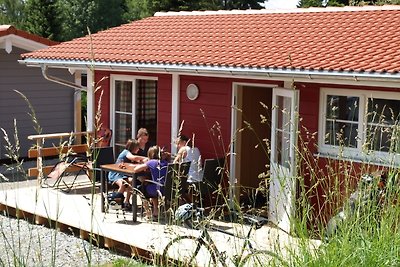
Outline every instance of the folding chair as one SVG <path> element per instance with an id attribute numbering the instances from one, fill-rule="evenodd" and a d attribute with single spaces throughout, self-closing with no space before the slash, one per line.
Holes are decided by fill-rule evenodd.
<path id="1" fill-rule="evenodd" d="M 114 163 L 114 155 L 112 147 L 95 147 L 91 152 L 90 157 L 83 155 L 79 155 L 74 154 L 70 155 L 64 160 L 57 163 L 52 170 L 47 176 L 45 182 L 49 179 L 55 179 L 55 182 L 52 184 L 46 183 L 50 187 L 60 189 L 67 192 L 71 191 L 79 175 L 85 174 L 91 182 L 100 181 L 100 170 L 99 165 L 105 164 Z M 70 176 L 73 176 L 72 182 L 65 178 Z M 64 187 L 60 187 L 61 184 Z"/>
<path id="2" fill-rule="evenodd" d="M 49 187 L 53 188 L 60 189 L 67 192 L 71 191 L 79 175 L 84 174 L 90 179 L 88 172 L 90 168 L 89 163 L 85 155 L 79 155 L 71 154 L 66 157 L 65 160 L 60 161 L 56 163 L 50 172 L 45 178 L 44 183 Z M 49 178 L 55 180 L 53 184 L 48 183 Z M 65 178 L 73 176 L 72 182 L 65 180 L 71 180 Z M 63 187 L 59 186 L 63 185 Z"/>

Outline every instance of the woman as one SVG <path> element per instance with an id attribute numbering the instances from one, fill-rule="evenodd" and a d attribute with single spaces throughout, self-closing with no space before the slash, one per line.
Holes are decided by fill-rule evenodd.
<path id="1" fill-rule="evenodd" d="M 132 181 L 132 177 L 126 177 L 124 174 L 116 172 L 109 172 L 108 179 L 109 183 L 115 184 L 119 187 L 118 192 L 124 194 L 125 190 L 127 192 L 126 196 L 124 200 L 123 207 L 124 210 L 131 210 L 131 205 L 129 202 L 131 195 L 132 189 L 131 185 Z M 135 140 L 129 139 L 126 144 L 124 149 L 119 155 L 115 163 L 124 164 L 122 163 L 132 162 L 141 163 L 145 162 L 149 159 L 143 156 L 133 155 L 138 152 L 139 148 L 139 143 Z"/>
<path id="2" fill-rule="evenodd" d="M 153 183 L 151 181 L 144 185 L 144 193 L 147 198 L 150 198 L 153 207 L 152 218 L 153 221 L 157 221 L 159 211 L 158 206 L 158 202 L 159 190 L 163 195 L 163 185 L 164 185 L 168 162 L 161 157 L 162 152 L 159 146 L 151 146 L 148 151 L 148 156 L 149 160 L 135 167 L 134 170 L 136 173 L 146 171 L 146 170 L 150 171 Z M 147 214 L 148 219 L 152 215 Z"/>

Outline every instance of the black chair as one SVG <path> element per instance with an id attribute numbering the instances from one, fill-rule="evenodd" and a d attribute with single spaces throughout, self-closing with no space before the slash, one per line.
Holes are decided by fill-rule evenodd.
<path id="1" fill-rule="evenodd" d="M 167 210 L 171 208 L 174 209 L 179 206 L 180 201 L 182 198 L 188 187 L 187 179 L 190 167 L 190 162 L 186 162 L 182 163 L 170 163 L 167 165 L 167 169 L 165 177 L 161 177 L 160 179 L 144 180 L 140 188 L 135 188 L 132 190 L 136 191 L 136 195 L 141 199 L 142 203 L 148 203 L 146 206 L 150 207 L 149 199 L 146 195 L 146 184 L 151 183 L 156 184 L 159 188 L 158 192 L 159 198 L 159 212 L 165 214 Z M 149 211 L 144 209 L 142 205 L 142 216 L 144 212 L 149 213 Z"/>
<path id="2" fill-rule="evenodd" d="M 181 163 L 168 163 L 167 174 L 165 179 L 164 190 L 164 197 L 167 204 L 174 200 L 181 199 L 183 194 L 187 193 L 188 185 L 187 180 L 191 162 L 185 162 Z"/>
<path id="3" fill-rule="evenodd" d="M 207 159 L 204 161 L 203 172 L 203 178 L 200 184 L 200 199 L 205 202 L 202 204 L 205 206 L 210 206 L 218 202 L 218 189 L 225 171 L 222 169 L 224 168 L 225 158 L 219 158 L 217 159 Z"/>
<path id="4" fill-rule="evenodd" d="M 96 182 L 100 181 L 101 175 L 101 171 L 100 166 L 102 165 L 115 163 L 114 152 L 114 151 L 113 147 L 108 146 L 110 147 L 99 147 L 95 148 L 92 152 L 91 158 L 92 164 L 93 178 Z"/>

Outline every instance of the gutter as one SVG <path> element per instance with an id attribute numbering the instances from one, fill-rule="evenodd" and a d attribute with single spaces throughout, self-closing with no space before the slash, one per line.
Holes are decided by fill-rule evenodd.
<path id="1" fill-rule="evenodd" d="M 118 70 L 165 73 L 175 73 L 195 75 L 199 75 L 214 74 L 230 76 L 243 77 L 253 76 L 256 78 L 262 77 L 271 79 L 276 78 L 288 78 L 292 79 L 296 78 L 305 79 L 310 81 L 320 79 L 324 79 L 362 81 L 400 82 L 400 73 L 393 74 L 389 73 L 364 72 L 319 70 L 308 70 L 285 68 L 260 68 L 238 67 L 212 66 L 207 66 L 183 64 L 169 64 L 147 63 L 125 63 L 84 61 L 64 60 L 55 60 L 29 59 L 19 60 L 19 63 L 32 67 L 39 66 L 43 67 L 74 68 L 96 68 L 99 70 Z M 75 84 L 72 87 L 77 88 Z"/>

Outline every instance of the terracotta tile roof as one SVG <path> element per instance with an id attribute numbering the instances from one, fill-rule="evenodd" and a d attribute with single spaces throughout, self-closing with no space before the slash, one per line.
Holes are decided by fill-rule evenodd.
<path id="1" fill-rule="evenodd" d="M 20 30 L 16 29 L 14 26 L 8 25 L 0 25 L 0 37 L 6 36 L 9 35 L 16 35 L 29 40 L 44 44 L 50 46 L 55 45 L 60 43 L 58 42 L 52 41 L 43 37 L 36 35 Z"/>
<path id="2" fill-rule="evenodd" d="M 386 6 L 384 7 L 341 9 L 298 9 L 291 12 L 280 11 L 248 12 L 213 12 L 207 13 L 195 12 L 190 14 L 154 16 L 107 30 L 88 36 L 23 55 L 24 58 L 35 59 L 77 61 L 91 61 L 90 45 L 92 41 L 95 62 L 117 63 L 178 64 L 201 66 L 244 67 L 253 68 L 284 69 L 387 73 L 398 73 L 400 69 L 400 6 Z"/>

